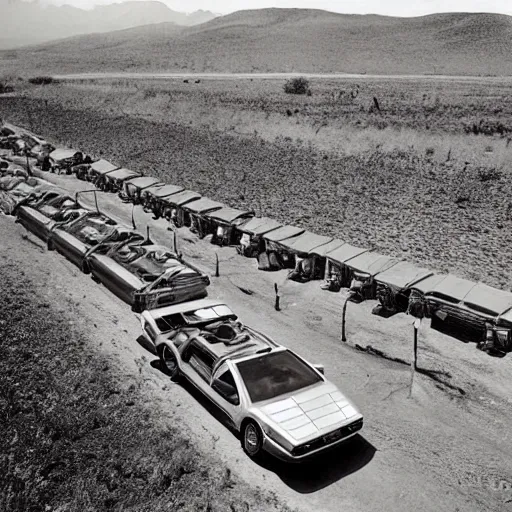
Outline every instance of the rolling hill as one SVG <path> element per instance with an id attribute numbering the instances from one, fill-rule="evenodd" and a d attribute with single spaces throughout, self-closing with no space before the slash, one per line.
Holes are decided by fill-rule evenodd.
<path id="1" fill-rule="evenodd" d="M 31 44 L 35 44 L 78 35 L 92 33 L 103 33 L 156 23 L 167 22 L 183 26 L 190 26 L 211 20 L 216 16 L 209 11 L 197 11 L 191 14 L 187 14 L 171 10 L 162 2 L 149 0 L 143 1 L 129 1 L 101 6 L 97 6 L 91 10 L 85 10 L 67 5 L 58 6 L 50 5 L 44 5 L 38 2 L 15 1 L 5 2 L 0 0 L 0 18 L 9 22 L 3 25 L 0 34 L 0 49 L 6 49 Z"/>
<path id="2" fill-rule="evenodd" d="M 506 15 L 455 13 L 403 18 L 369 15 L 346 15 L 317 10 L 295 9 L 263 9 L 251 11 L 240 11 L 193 27 L 179 28 L 168 24 L 154 25 L 104 34 L 87 35 L 35 47 L 0 53 L 0 67 L 14 72 L 15 68 L 34 72 L 71 73 L 91 71 L 268 72 L 282 72 L 400 74 L 499 75 L 512 75 L 512 17 Z"/>

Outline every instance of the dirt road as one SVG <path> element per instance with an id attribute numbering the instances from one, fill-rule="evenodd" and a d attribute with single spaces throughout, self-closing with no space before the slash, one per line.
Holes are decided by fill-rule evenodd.
<path id="1" fill-rule="evenodd" d="M 480 76 L 425 75 L 388 75 L 366 74 L 342 73 L 303 73 L 299 72 L 295 73 L 164 73 L 156 73 L 108 72 L 91 72 L 85 73 L 54 75 L 56 79 L 63 80 L 106 79 L 181 79 L 192 78 L 222 80 L 240 80 L 244 79 L 271 80 L 287 79 L 299 76 L 303 76 L 312 79 L 359 79 L 370 80 L 374 79 L 419 80 L 484 81 L 501 81 L 511 79 L 512 77 Z"/>
<path id="2" fill-rule="evenodd" d="M 203 448 L 217 452 L 234 473 L 251 484 L 274 492 L 291 506 L 304 510 L 346 511 L 415 510 L 461 511 L 512 510 L 512 442 L 509 432 L 512 419 L 509 376 L 512 369 L 511 358 L 496 360 L 454 340 L 422 329 L 420 336 L 420 366 L 432 370 L 436 380 L 424 375 L 416 375 L 412 388 L 410 367 L 355 350 L 356 344 L 384 349 L 392 357 L 408 358 L 411 332 L 410 319 L 402 315 L 389 321 L 368 315 L 371 304 L 351 307 L 347 316 L 349 344 L 341 343 L 339 316 L 342 299 L 340 295 L 320 291 L 316 282 L 303 285 L 285 281 L 283 274 L 257 272 L 253 261 L 239 257 L 232 248 L 219 249 L 205 241 L 201 241 L 185 229 L 180 230 L 179 244 L 186 257 L 212 274 L 217 249 L 219 253 L 221 278 L 213 278 L 209 296 L 226 300 L 246 323 L 261 329 L 312 362 L 325 364 L 326 374 L 362 408 L 366 423 L 361 435 L 314 463 L 290 467 L 271 460 L 261 466 L 249 461 L 240 449 L 239 442 L 201 398 L 189 388 L 173 384 L 157 370 L 156 357 L 136 342 L 141 330 L 137 319 L 123 303 L 59 255 L 47 252 L 36 239 L 6 217 L 0 217 L 10 235 L 2 240 L 2 251 L 9 251 L 9 257 L 26 262 L 26 272 L 46 283 L 49 299 L 63 295 L 73 299 L 77 321 L 89 325 L 96 323 L 97 348 L 109 359 L 120 358 L 126 380 L 139 373 L 143 376 L 148 400 L 162 410 L 162 421 L 183 421 L 193 434 L 193 441 Z M 163 221 L 154 221 L 137 208 L 134 216 L 140 230 L 149 224 L 155 241 L 170 244 L 172 239 Z M 99 206 L 128 223 L 132 206 L 123 204 L 113 195 L 99 193 Z M 71 177 L 50 175 L 51 180 L 70 191 L 91 187 Z M 283 312 L 273 310 L 273 282 L 281 283 Z"/>

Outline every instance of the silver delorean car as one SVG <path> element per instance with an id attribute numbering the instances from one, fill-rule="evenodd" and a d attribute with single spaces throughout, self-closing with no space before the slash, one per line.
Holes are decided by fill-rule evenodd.
<path id="1" fill-rule="evenodd" d="M 264 451 L 286 461 L 298 462 L 336 446 L 359 431 L 363 425 L 363 416 L 335 385 L 324 377 L 323 368 L 309 363 L 295 353 L 276 343 L 266 336 L 242 324 L 235 313 L 224 303 L 209 299 L 203 299 L 143 312 L 141 318 L 143 335 L 155 348 L 161 360 L 162 368 L 174 381 L 182 377 L 189 381 L 226 415 L 233 428 L 240 433 L 242 447 L 249 457 L 256 458 Z"/>

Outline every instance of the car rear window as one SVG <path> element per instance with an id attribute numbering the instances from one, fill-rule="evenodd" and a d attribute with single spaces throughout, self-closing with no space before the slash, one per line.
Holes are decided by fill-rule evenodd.
<path id="1" fill-rule="evenodd" d="M 267 354 L 237 363 L 238 369 L 253 403 L 268 400 L 309 386 L 322 381 L 319 375 L 309 366 L 291 352 L 286 350 Z"/>

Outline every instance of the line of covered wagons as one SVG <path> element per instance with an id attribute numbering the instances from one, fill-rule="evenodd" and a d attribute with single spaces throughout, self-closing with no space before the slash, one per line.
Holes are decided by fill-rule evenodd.
<path id="1" fill-rule="evenodd" d="M 476 341 L 485 351 L 503 353 L 512 350 L 512 293 L 469 281 L 449 274 L 439 274 L 408 262 L 377 253 L 373 250 L 357 247 L 333 237 L 318 235 L 297 226 L 284 225 L 273 219 L 255 216 L 254 212 L 233 208 L 176 185 L 166 184 L 155 178 L 121 167 L 102 159 L 94 162 L 76 165 L 75 172 L 78 178 L 92 182 L 102 190 L 118 193 L 122 200 L 142 205 L 146 212 L 152 212 L 155 218 L 165 218 L 177 227 L 188 227 L 202 238 L 211 235 L 213 244 L 235 246 L 241 255 L 257 259 L 259 268 L 266 271 L 289 269 L 289 278 L 298 281 L 323 280 L 322 288 L 331 291 L 338 291 L 342 288 L 350 289 L 352 301 L 358 302 L 370 299 L 379 300 L 373 313 L 388 317 L 402 311 L 419 318 L 431 318 L 431 327 L 464 341 Z M 67 155 L 76 154 L 69 149 Z"/>

